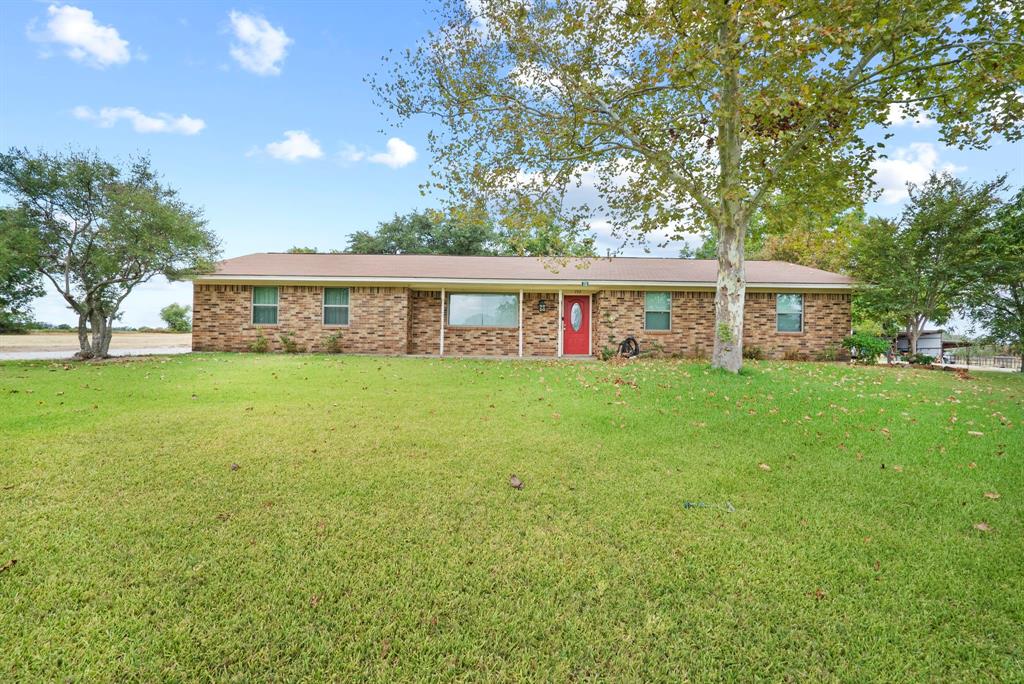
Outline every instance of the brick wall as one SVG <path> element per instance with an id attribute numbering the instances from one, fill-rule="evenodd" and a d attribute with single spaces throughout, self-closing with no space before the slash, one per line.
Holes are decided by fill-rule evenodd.
<path id="1" fill-rule="evenodd" d="M 197 351 L 246 351 L 261 333 L 275 352 L 281 350 L 280 333 L 290 333 L 306 351 L 324 351 L 327 336 L 338 333 L 343 351 L 355 353 L 405 354 L 438 354 L 441 308 L 440 291 L 413 291 L 403 288 L 350 287 L 350 325 L 332 328 L 322 324 L 322 288 L 318 286 L 279 286 L 278 325 L 257 327 L 251 324 L 252 285 L 195 285 L 194 289 L 193 349 Z M 636 335 L 644 351 L 659 347 L 669 354 L 709 357 L 713 348 L 714 292 L 673 292 L 671 332 L 644 331 L 644 293 L 640 291 L 600 291 L 593 295 L 592 328 L 594 354 L 630 335 Z M 850 296 L 846 294 L 805 293 L 803 333 L 778 333 L 775 328 L 775 295 L 771 293 L 747 293 L 744 326 L 745 348 L 758 347 L 769 357 L 780 358 L 788 354 L 812 357 L 847 336 L 850 328 Z M 554 356 L 557 352 L 559 317 L 557 292 L 525 294 L 523 302 L 523 346 L 525 356 Z M 445 355 L 518 355 L 518 330 L 514 328 L 455 328 L 445 329 Z M 537 310 L 541 298 L 547 302 L 546 312 Z"/>
<path id="2" fill-rule="evenodd" d="M 557 356 L 557 351 L 559 318 L 558 305 L 558 293 L 525 293 L 523 301 L 523 320 L 524 334 L 523 338 L 524 356 Z M 538 311 L 539 303 L 542 298 L 546 304 L 546 311 L 542 312 Z"/>
<path id="3" fill-rule="evenodd" d="M 555 356 L 557 352 L 558 320 L 558 297 L 556 293 L 525 293 L 523 301 L 523 344 L 525 356 Z M 518 328 L 475 328 L 447 327 L 445 331 L 445 355 L 461 356 L 518 356 Z M 441 309 L 441 291 L 412 291 L 411 296 L 411 314 L 409 344 L 409 353 L 437 355 L 439 351 L 439 344 Z M 537 309 L 542 298 L 547 303 L 546 311 L 541 312 Z"/>
<path id="4" fill-rule="evenodd" d="M 630 334 L 635 336 L 644 351 L 661 347 L 666 353 L 698 357 L 711 356 L 714 340 L 714 293 L 710 291 L 693 291 L 673 292 L 671 331 L 644 331 L 644 293 L 640 291 L 601 291 L 594 295 L 594 349 L 596 354 L 605 346 L 616 344 Z M 800 333 L 781 333 L 776 330 L 774 293 L 753 293 L 747 292 L 744 319 L 744 348 L 759 347 L 768 358 L 782 358 L 788 354 L 812 358 L 830 346 L 836 346 L 850 331 L 850 294 L 804 293 L 804 331 Z"/>
<path id="5" fill-rule="evenodd" d="M 324 326 L 322 322 L 323 288 L 318 286 L 279 286 L 278 324 L 274 325 L 252 325 L 251 320 L 252 285 L 211 285 L 195 284 L 193 298 L 193 349 L 197 351 L 245 351 L 261 335 L 267 339 L 271 350 L 280 351 L 282 346 L 278 337 L 283 333 L 291 334 L 298 345 L 307 351 L 325 351 L 326 337 L 338 333 L 343 351 L 359 353 L 405 354 L 408 346 L 408 324 L 409 296 L 406 288 L 350 287 L 350 317 L 348 326 Z"/>
<path id="6" fill-rule="evenodd" d="M 410 312 L 410 326 L 408 353 L 423 355 L 434 355 L 439 353 L 441 309 L 440 291 L 410 291 L 410 298 L 411 303 Z"/>

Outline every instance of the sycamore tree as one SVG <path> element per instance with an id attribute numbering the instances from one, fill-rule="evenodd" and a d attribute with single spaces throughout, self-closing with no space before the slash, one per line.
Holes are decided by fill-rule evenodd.
<path id="1" fill-rule="evenodd" d="M 995 220 L 981 236 L 978 276 L 966 291 L 964 310 L 986 331 L 986 337 L 992 342 L 1006 346 L 1024 356 L 1024 188 L 1012 200 L 1000 207 Z"/>
<path id="2" fill-rule="evenodd" d="M 879 322 L 897 323 L 906 332 L 911 354 L 917 353 L 917 342 L 927 323 L 943 325 L 954 312 L 965 305 L 968 290 L 984 280 L 991 261 L 987 237 L 1000 230 L 995 221 L 1000 204 L 999 193 L 1006 187 L 1004 178 L 981 184 L 972 184 L 945 174 L 933 174 L 922 186 L 909 186 L 910 199 L 898 220 L 872 219 L 857 237 L 852 251 L 853 273 L 861 284 L 857 296 L 857 309 Z"/>
<path id="3" fill-rule="evenodd" d="M 182 279 L 211 269 L 220 249 L 215 235 L 207 229 L 200 211 L 182 201 L 176 191 L 160 181 L 145 156 L 119 166 L 87 153 L 46 154 L 13 148 L 0 156 L 0 187 L 13 198 L 22 218 L 23 239 L 18 241 L 27 251 L 21 255 L 64 299 L 77 316 L 81 358 L 102 358 L 107 356 L 114 323 L 120 315 L 120 306 L 134 288 L 160 274 L 170 279 Z"/>
<path id="4" fill-rule="evenodd" d="M 745 288 L 744 242 L 747 226 L 758 211 L 774 214 L 778 197 L 799 197 L 807 207 L 834 208 L 856 205 L 871 193 L 871 164 L 881 151 L 872 126 L 887 126 L 891 110 L 911 118 L 925 112 L 937 120 L 946 144 L 982 146 L 997 132 L 1012 140 L 1020 137 L 1024 103 L 1017 93 L 1022 83 L 1024 7 L 1005 0 L 833 0 L 560 0 L 439 0 L 438 26 L 414 47 L 390 59 L 372 83 L 381 102 L 401 119 L 425 114 L 440 123 L 429 135 L 435 188 L 458 199 L 514 208 L 524 202 L 560 214 L 560 224 L 570 229 L 596 216 L 604 216 L 621 236 L 682 231 L 710 225 L 716 233 L 718 269 L 714 366 L 736 371 L 741 364 Z M 597 199 L 577 204 L 567 201 L 567 192 L 583 182 L 594 187 Z"/>

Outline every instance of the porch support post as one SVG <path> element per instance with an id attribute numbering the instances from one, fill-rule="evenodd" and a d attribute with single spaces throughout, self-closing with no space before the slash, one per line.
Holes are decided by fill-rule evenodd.
<path id="1" fill-rule="evenodd" d="M 445 289 L 442 287 L 441 294 L 441 305 L 440 328 L 440 336 L 439 355 L 444 356 L 445 314 L 446 300 Z"/>
<path id="2" fill-rule="evenodd" d="M 518 353 L 519 357 L 523 357 L 523 298 L 524 294 L 522 288 L 519 292 L 519 303 L 518 322 L 519 326 L 518 331 Z"/>
<path id="3" fill-rule="evenodd" d="M 557 349 L 557 356 L 560 357 L 563 355 L 563 330 L 564 326 L 563 315 L 563 291 L 559 289 L 558 310 L 557 318 L 558 322 Z"/>

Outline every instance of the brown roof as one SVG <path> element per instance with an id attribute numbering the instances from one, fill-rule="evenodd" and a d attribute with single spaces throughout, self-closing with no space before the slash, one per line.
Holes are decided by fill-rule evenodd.
<path id="1" fill-rule="evenodd" d="M 640 258 L 626 257 L 560 260 L 528 257 L 478 256 L 317 254 L 256 253 L 218 262 L 216 273 L 199 279 L 216 280 L 223 276 L 237 281 L 248 277 L 310 280 L 315 278 L 368 280 L 378 278 L 384 281 L 446 281 L 471 280 L 564 282 L 578 285 L 582 280 L 597 283 L 644 283 L 715 284 L 717 277 L 717 262 L 713 260 L 697 260 L 674 258 Z M 784 262 L 748 260 L 746 264 L 747 282 L 752 285 L 767 284 L 843 286 L 852 284 L 853 280 L 844 275 Z"/>

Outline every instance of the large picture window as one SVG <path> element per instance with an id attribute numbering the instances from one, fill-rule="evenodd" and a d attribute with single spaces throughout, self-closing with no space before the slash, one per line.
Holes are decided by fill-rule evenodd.
<path id="1" fill-rule="evenodd" d="M 339 326 L 348 325 L 349 321 L 349 288 L 325 288 L 323 300 L 323 324 L 329 326 Z"/>
<path id="2" fill-rule="evenodd" d="M 803 294 L 776 294 L 777 322 L 777 332 L 803 332 Z"/>
<path id="3" fill-rule="evenodd" d="M 465 294 L 457 293 L 449 295 L 447 311 L 449 327 L 518 327 L 518 294 Z"/>
<path id="4" fill-rule="evenodd" d="M 278 289 L 275 285 L 270 287 L 254 287 L 252 293 L 252 323 L 258 325 L 276 325 L 278 321 Z"/>
<path id="5" fill-rule="evenodd" d="M 645 319 L 644 324 L 645 330 L 654 331 L 667 331 L 671 329 L 671 292 L 645 292 Z"/>

